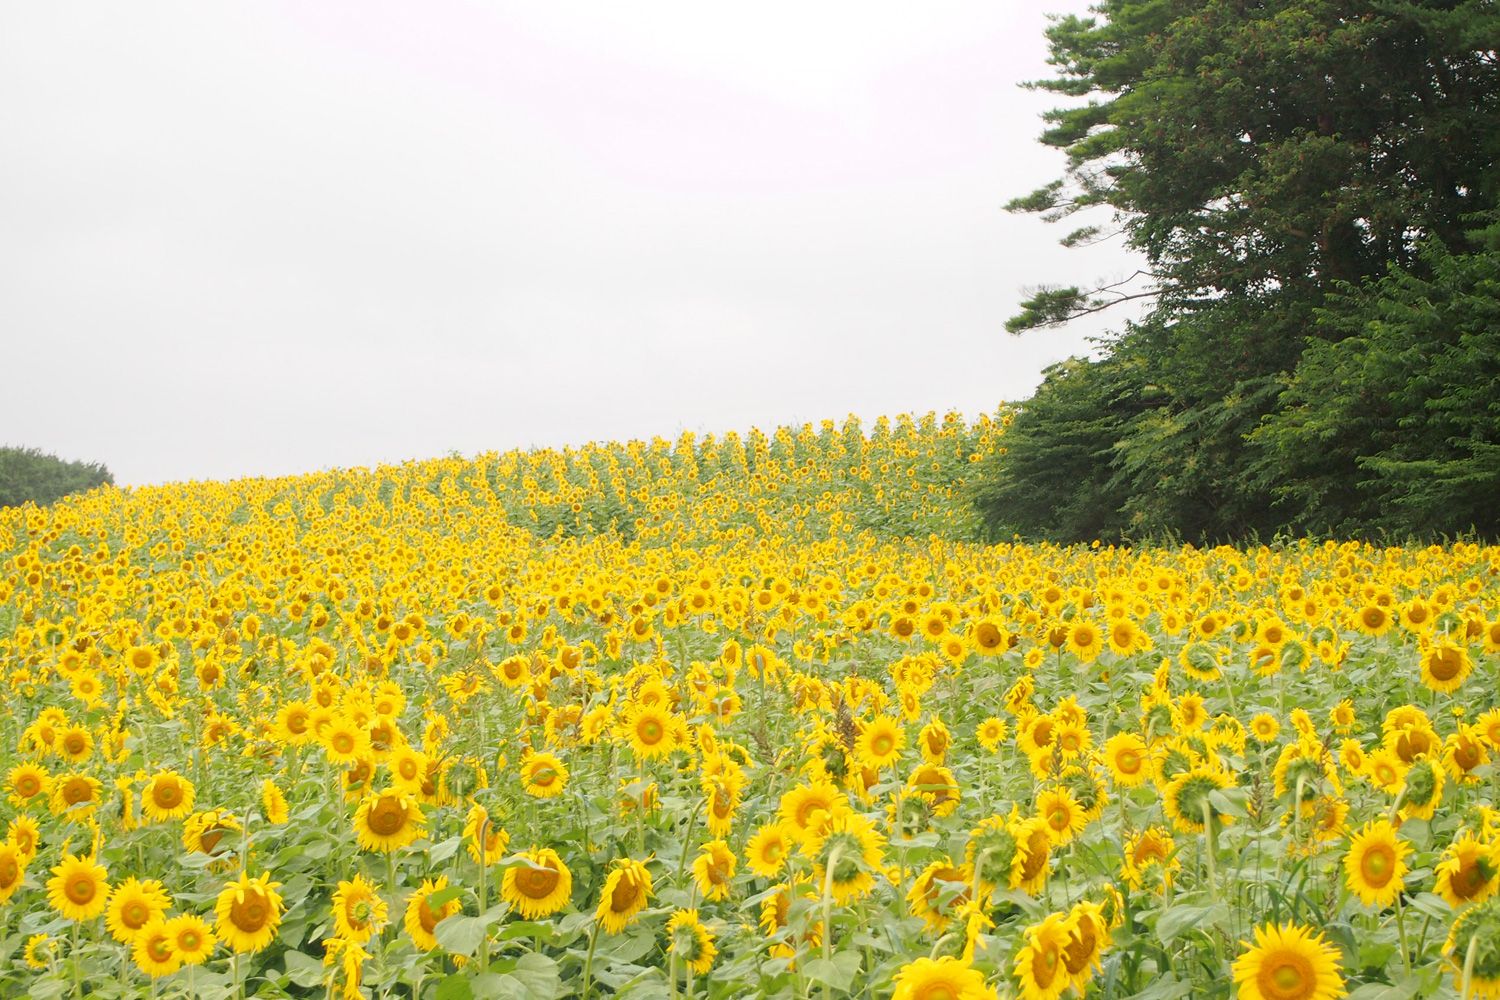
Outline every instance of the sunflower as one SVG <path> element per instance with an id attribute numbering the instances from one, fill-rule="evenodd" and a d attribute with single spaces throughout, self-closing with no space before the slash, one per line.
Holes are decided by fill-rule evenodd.
<path id="1" fill-rule="evenodd" d="M 893 765 L 899 760 L 906 741 L 905 731 L 894 718 L 880 714 L 862 725 L 855 741 L 855 755 L 862 766 L 879 769 Z"/>
<path id="2" fill-rule="evenodd" d="M 1017 746 L 1029 757 L 1034 758 L 1052 747 L 1058 726 L 1058 721 L 1050 714 L 1036 714 L 1017 723 Z"/>
<path id="3" fill-rule="evenodd" d="M 272 779 L 267 778 L 263 780 L 261 788 L 262 796 L 262 804 L 266 821 L 273 825 L 280 825 L 286 823 L 289 818 L 289 807 L 284 794 Z"/>
<path id="4" fill-rule="evenodd" d="M 1246 949 L 1233 963 L 1232 974 L 1242 1000 L 1335 1000 L 1346 995 L 1344 980 L 1340 972 L 1338 950 L 1310 928 L 1291 923 L 1279 925 L 1269 924 L 1254 929 L 1255 944 L 1244 942 Z"/>
<path id="5" fill-rule="evenodd" d="M 809 949 L 821 943 L 822 924 L 810 918 L 819 897 L 807 876 L 799 874 L 790 881 L 773 886 L 762 901 L 759 914 L 759 925 L 767 938 L 774 938 L 788 929 L 792 921 L 792 909 L 794 898 L 806 904 L 799 933 L 784 935 L 784 940 L 773 944 L 771 951 L 773 956 L 795 961 L 798 942 Z"/>
<path id="6" fill-rule="evenodd" d="M 221 841 L 226 833 L 236 833 L 242 830 L 241 823 L 230 813 L 223 810 L 208 810 L 191 815 L 184 823 L 182 841 L 184 848 L 190 852 L 213 855 L 221 852 Z"/>
<path id="7" fill-rule="evenodd" d="M 1352 624 L 1356 630 L 1366 635 L 1375 636 L 1383 635 L 1391 627 L 1393 620 L 1388 610 L 1377 604 L 1365 604 L 1352 617 Z"/>
<path id="8" fill-rule="evenodd" d="M 448 899 L 435 906 L 429 903 L 430 896 L 446 889 L 448 885 L 447 876 L 441 876 L 436 881 L 424 880 L 419 888 L 413 892 L 408 901 L 403 918 L 404 928 L 418 949 L 429 952 L 437 948 L 438 944 L 435 935 L 435 928 L 444 919 L 460 912 L 462 903 L 457 899 Z"/>
<path id="9" fill-rule="evenodd" d="M 1020 986 L 1022 1000 L 1057 1000 L 1072 982 L 1065 963 L 1065 953 L 1072 939 L 1072 928 L 1065 914 L 1053 913 L 1044 918 L 1041 922 L 1027 927 L 1024 934 L 1024 944 L 1015 957 L 1013 972 Z"/>
<path id="10" fill-rule="evenodd" d="M 907 780 L 906 790 L 911 796 L 918 797 L 931 805 L 933 816 L 945 817 L 954 812 L 960 803 L 961 790 L 951 769 L 938 764 L 923 764 L 914 770 Z"/>
<path id="11" fill-rule="evenodd" d="M 428 773 L 428 758 L 421 751 L 409 746 L 404 746 L 394 751 L 386 763 L 394 787 L 415 795 L 420 795 Z"/>
<path id="12" fill-rule="evenodd" d="M 1233 779 L 1229 774 L 1217 768 L 1199 765 L 1181 773 L 1171 780 L 1163 791 L 1163 807 L 1167 815 L 1180 832 L 1192 834 L 1201 833 L 1205 830 L 1205 817 L 1222 824 L 1227 824 L 1231 819 L 1212 806 L 1211 793 L 1233 787 Z"/>
<path id="13" fill-rule="evenodd" d="M 944 858 L 928 865 L 916 878 L 906 897 L 911 914 L 922 919 L 930 932 L 941 933 L 952 919 L 952 911 L 966 901 L 972 890 L 973 880 L 968 868 L 954 866 L 948 859 Z"/>
<path id="14" fill-rule="evenodd" d="M 981 655 L 992 656 L 1006 652 L 1010 648 L 1011 637 L 1008 631 L 994 618 L 983 618 L 971 625 L 970 635 L 974 647 Z"/>
<path id="15" fill-rule="evenodd" d="M 1019 846 L 1016 835 L 1004 816 L 991 816 L 969 832 L 969 842 L 963 850 L 963 865 L 978 878 L 981 897 L 988 898 L 1000 885 L 1010 889 Z"/>
<path id="16" fill-rule="evenodd" d="M 530 754 L 523 760 L 521 767 L 521 780 L 526 793 L 538 798 L 549 798 L 559 796 L 564 790 L 569 777 L 568 769 L 557 756 L 549 752 Z"/>
<path id="17" fill-rule="evenodd" d="M 71 725 L 62 730 L 58 737 L 56 747 L 58 753 L 69 763 L 78 764 L 87 760 L 92 754 L 94 747 L 93 735 L 86 729 L 77 725 Z"/>
<path id="18" fill-rule="evenodd" d="M 1097 658 L 1103 646 L 1103 640 L 1098 626 L 1087 620 L 1081 620 L 1074 623 L 1067 632 L 1066 647 L 1085 663 L 1091 663 Z"/>
<path id="19" fill-rule="evenodd" d="M 1136 788 L 1149 780 L 1151 773 L 1149 749 L 1139 735 L 1129 732 L 1120 732 L 1110 737 L 1106 742 L 1103 749 L 1104 760 L 1116 785 L 1123 788 Z"/>
<path id="20" fill-rule="evenodd" d="M 469 808 L 462 833 L 465 839 L 467 852 L 475 861 L 487 865 L 493 865 L 503 858 L 509 843 L 509 833 L 490 821 L 488 812 L 483 805 L 476 803 Z M 480 843 L 480 830 L 484 831 L 483 844 Z"/>
<path id="21" fill-rule="evenodd" d="M 10 790 L 9 795 L 11 803 L 19 808 L 24 807 L 27 803 L 48 792 L 51 780 L 47 771 L 34 763 L 22 763 L 12 768 L 7 774 L 7 784 Z"/>
<path id="22" fill-rule="evenodd" d="M 700 922 L 697 909 L 678 909 L 671 917 L 666 928 L 669 953 L 674 957 L 682 960 L 692 972 L 702 975 L 710 969 L 717 954 L 713 934 Z"/>
<path id="23" fill-rule="evenodd" d="M 1120 618 L 1109 625 L 1107 645 L 1119 657 L 1129 656 L 1138 651 L 1150 648 L 1150 640 L 1136 624 L 1128 618 Z"/>
<path id="24" fill-rule="evenodd" d="M 301 746 L 311 741 L 315 737 L 310 706 L 306 702 L 293 700 L 284 704 L 277 713 L 275 725 L 275 732 L 278 739 L 290 746 Z"/>
<path id="25" fill-rule="evenodd" d="M 38 933 L 29 936 L 26 941 L 23 955 L 26 965 L 31 969 L 39 971 L 47 969 L 55 953 L 51 939 L 47 933 Z"/>
<path id="26" fill-rule="evenodd" d="M 653 891 L 653 878 L 644 863 L 628 859 L 619 859 L 607 877 L 601 891 L 601 898 L 594 916 L 606 933 L 617 934 L 629 926 L 651 898 Z"/>
<path id="27" fill-rule="evenodd" d="M 571 897 L 572 875 L 557 853 L 549 848 L 538 848 L 521 854 L 522 862 L 507 867 L 502 880 L 501 895 L 525 920 L 541 919 L 559 911 L 568 905 Z"/>
<path id="28" fill-rule="evenodd" d="M 153 920 L 163 916 L 172 904 L 162 883 L 156 880 L 141 881 L 133 876 L 115 886 L 110 895 L 106 910 L 106 927 L 113 938 L 120 943 L 130 943 Z"/>
<path id="29" fill-rule="evenodd" d="M 160 916 L 151 921 L 134 937 L 131 951 L 134 962 L 141 971 L 154 978 L 173 974 L 181 968 L 182 960 L 174 948 L 172 935 L 168 931 L 166 923 Z"/>
<path id="30" fill-rule="evenodd" d="M 1429 689 L 1442 693 L 1451 693 L 1458 689 L 1472 671 L 1473 663 L 1468 651 L 1465 647 L 1446 640 L 1441 640 L 1432 644 L 1424 653 L 1421 659 L 1421 680 Z"/>
<path id="31" fill-rule="evenodd" d="M 990 716 L 980 723 L 976 731 L 976 737 L 980 745 L 989 752 L 997 752 L 1000 745 L 1006 738 L 1009 730 L 1008 724 L 1003 720 L 995 716 Z"/>
<path id="32" fill-rule="evenodd" d="M 896 973 L 891 1000 L 991 1000 L 995 1000 L 996 991 L 986 985 L 984 975 L 971 967 L 967 961 L 949 955 L 935 959 L 922 957 L 906 964 Z"/>
<path id="33" fill-rule="evenodd" d="M 1269 744 L 1276 739 L 1280 731 L 1280 723 L 1271 715 L 1267 713 L 1259 713 L 1250 720 L 1249 727 L 1253 737 L 1262 744 Z"/>
<path id="34" fill-rule="evenodd" d="M 1339 744 L 1339 759 L 1345 770 L 1351 778 L 1357 778 L 1364 777 L 1366 758 L 1364 746 L 1359 740 L 1352 738 L 1346 738 Z"/>
<path id="35" fill-rule="evenodd" d="M 1387 819 L 1373 820 L 1350 838 L 1350 846 L 1343 859 L 1347 887 L 1367 906 L 1386 907 L 1391 905 L 1403 888 L 1403 879 L 1408 869 L 1405 860 L 1411 845 L 1397 837 L 1395 829 Z"/>
<path id="36" fill-rule="evenodd" d="M 782 795 L 779 805 L 779 814 L 787 834 L 800 843 L 818 834 L 837 816 L 849 811 L 849 804 L 844 795 L 830 782 L 816 779 L 805 784 L 797 786 Z"/>
<path id="37" fill-rule="evenodd" d="M 218 937 L 236 953 L 253 953 L 261 951 L 275 939 L 282 915 L 282 898 L 276 891 L 281 883 L 271 882 L 269 872 L 252 879 L 243 870 L 236 880 L 226 884 L 217 897 L 215 925 Z"/>
<path id="38" fill-rule="evenodd" d="M 1102 969 L 1101 958 L 1109 943 L 1110 927 L 1103 915 L 1103 908 L 1100 904 L 1088 901 L 1081 901 L 1073 906 L 1066 917 L 1070 940 L 1064 949 L 1063 958 L 1065 968 L 1078 994 L 1082 996 L 1095 972 Z"/>
<path id="39" fill-rule="evenodd" d="M 1386 747 L 1382 747 L 1366 756 L 1363 772 L 1375 787 L 1391 795 L 1399 794 L 1404 786 L 1408 766 L 1394 751 Z"/>
<path id="40" fill-rule="evenodd" d="M 1445 772 L 1439 761 L 1429 756 L 1423 755 L 1412 762 L 1412 766 L 1406 773 L 1404 785 L 1400 798 L 1402 804 L 1401 815 L 1403 819 L 1431 819 L 1442 800 L 1445 781 Z"/>
<path id="41" fill-rule="evenodd" d="M 1467 973 L 1469 996 L 1481 1000 L 1494 1000 L 1500 996 L 1500 899 L 1491 899 L 1465 909 L 1455 920 L 1442 950 L 1451 965 L 1455 990 L 1462 996 L 1465 985 L 1465 967 L 1470 966 Z M 1473 955 L 1472 966 L 1469 965 L 1471 951 Z"/>
<path id="42" fill-rule="evenodd" d="M 0 903 L 6 902 L 19 888 L 25 877 L 26 862 L 15 844 L 8 842 L 0 842 Z"/>
<path id="43" fill-rule="evenodd" d="M 326 758 L 330 763 L 341 766 L 349 766 L 368 757 L 372 751 L 368 730 L 342 713 L 331 718 L 318 735 L 319 741 L 323 747 Z"/>
<path id="44" fill-rule="evenodd" d="M 361 946 L 372 937 L 386 922 L 388 913 L 387 904 L 379 895 L 376 886 L 364 878 L 363 874 L 357 874 L 352 881 L 340 881 L 333 895 L 332 903 L 335 926 L 338 936 Z"/>
<path id="45" fill-rule="evenodd" d="M 782 822 L 764 824 L 750 839 L 745 848 L 747 865 L 754 874 L 766 878 L 776 878 L 784 868 L 793 843 Z"/>
<path id="46" fill-rule="evenodd" d="M 875 887 L 873 873 L 880 870 L 883 860 L 884 838 L 864 815 L 846 811 L 833 818 L 821 833 L 810 838 L 803 844 L 803 852 L 815 862 L 814 880 L 817 885 L 826 887 L 835 901 L 841 906 L 868 895 Z"/>
<path id="47" fill-rule="evenodd" d="M 1163 889 L 1170 887 L 1177 871 L 1181 869 L 1181 862 L 1177 855 L 1177 848 L 1169 830 L 1159 826 L 1151 826 L 1127 836 L 1123 849 L 1124 853 L 1123 871 L 1127 884 L 1133 889 L 1138 890 L 1142 888 L 1148 876 L 1154 873 Z"/>
<path id="48" fill-rule="evenodd" d="M 1052 840 L 1040 818 L 1031 818 L 1014 824 L 1011 831 L 1017 845 L 1012 864 L 1008 888 L 1018 889 L 1030 895 L 1038 895 L 1045 885 L 1049 869 Z"/>
<path id="49" fill-rule="evenodd" d="M 1437 877 L 1434 892 L 1443 898 L 1456 910 L 1467 904 L 1483 902 L 1495 894 L 1500 878 L 1500 845 L 1480 841 L 1466 831 L 1446 849 L 1435 870 Z"/>
<path id="50" fill-rule="evenodd" d="M 624 734 L 630 743 L 630 750 L 640 760 L 656 760 L 669 756 L 678 746 L 678 727 L 670 709 L 656 703 L 639 703 L 624 716 Z"/>
<path id="51" fill-rule="evenodd" d="M 49 903 L 67 919 L 81 922 L 93 919 L 105 909 L 110 888 L 106 869 L 91 857 L 79 857 L 72 854 L 65 854 L 60 864 L 51 869 L 53 877 L 47 881 Z"/>
<path id="52" fill-rule="evenodd" d="M 934 718 L 918 733 L 918 745 L 925 761 L 931 764 L 940 765 L 944 763 L 951 741 L 951 732 L 940 719 Z"/>
<path id="53" fill-rule="evenodd" d="M 1443 764 L 1450 777 L 1459 783 L 1473 784 L 1480 780 L 1475 770 L 1489 762 L 1489 751 L 1484 735 L 1476 725 L 1460 725 L 1458 729 L 1446 739 L 1442 756 Z"/>
<path id="54" fill-rule="evenodd" d="M 163 928 L 179 961 L 184 965 L 200 965 L 211 956 L 217 942 L 216 937 L 206 921 L 195 915 L 183 914 L 168 920 Z"/>
<path id="55" fill-rule="evenodd" d="M 1410 631 L 1419 635 L 1424 635 L 1431 630 L 1436 620 L 1435 608 L 1421 598 L 1417 597 L 1399 607 L 1398 612 L 1401 624 Z"/>
<path id="56" fill-rule="evenodd" d="M 59 775 L 50 783 L 50 796 L 52 813 L 80 822 L 92 817 L 101 801 L 102 783 L 94 776 L 78 773 Z"/>
<path id="57" fill-rule="evenodd" d="M 354 817 L 354 825 L 360 847 L 364 850 L 390 852 L 406 847 L 423 835 L 424 816 L 418 803 L 408 794 L 397 789 L 390 789 L 380 793 L 368 795 L 361 800 Z"/>
<path id="58" fill-rule="evenodd" d="M 191 812 L 195 794 L 194 786 L 178 772 L 168 770 L 157 773 L 148 782 L 142 792 L 142 808 L 147 819 L 153 822 L 161 822 L 184 817 Z"/>
<path id="59" fill-rule="evenodd" d="M 1087 821 L 1085 812 L 1079 805 L 1070 791 L 1064 787 L 1056 787 L 1041 792 L 1036 799 L 1036 812 L 1053 843 L 1060 846 L 1069 843 L 1085 828 Z"/>
<path id="60" fill-rule="evenodd" d="M 724 900 L 728 897 L 738 859 L 724 840 L 713 840 L 703 846 L 692 867 L 693 876 L 699 891 L 704 899 L 710 901 Z"/>

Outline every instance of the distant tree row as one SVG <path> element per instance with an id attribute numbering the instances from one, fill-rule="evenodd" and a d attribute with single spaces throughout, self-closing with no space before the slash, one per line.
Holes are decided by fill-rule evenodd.
<path id="1" fill-rule="evenodd" d="M 1284 0 L 1251 4 L 1213 0 L 1104 0 L 1089 18 L 1057 17 L 1046 32 L 1056 77 L 1029 85 L 1080 100 L 1048 112 L 1042 142 L 1067 153 L 1065 175 L 1008 207 L 1077 223 L 1061 242 L 1078 247 L 1117 237 L 1144 256 L 1147 266 L 1124 281 L 1036 290 L 1007 325 L 1012 332 L 1051 327 L 1132 299 L 1149 304 L 1143 318 L 1099 342 L 1096 355 L 1055 365 L 1016 419 L 976 498 L 992 533 L 1075 539 L 1165 536 L 1217 541 L 1286 532 L 1355 536 L 1500 533 L 1500 34 L 1500 8 L 1488 0 Z"/>
<path id="2" fill-rule="evenodd" d="M 49 504 L 66 495 L 113 483 L 112 475 L 103 464 L 63 460 L 34 448 L 0 447 L 0 507 L 21 505 L 29 501 L 42 505 Z"/>

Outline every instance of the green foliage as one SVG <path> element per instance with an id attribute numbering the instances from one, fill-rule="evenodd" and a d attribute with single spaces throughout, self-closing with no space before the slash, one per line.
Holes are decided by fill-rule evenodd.
<path id="1" fill-rule="evenodd" d="M 1072 359 L 1047 369 L 1044 384 L 1007 430 L 1001 451 L 988 460 L 991 472 L 976 491 L 976 504 L 997 539 L 1013 532 L 1045 538 L 1118 538 L 1124 529 L 1123 508 L 1126 497 L 1112 468 L 1114 446 L 1137 407 L 1136 375 L 1120 360 L 1093 361 Z"/>
<path id="2" fill-rule="evenodd" d="M 1118 235 L 1147 259 L 1145 268 L 1123 281 L 1036 290 L 1006 326 L 1012 332 L 1052 326 L 1132 300 L 1151 300 L 1146 316 L 1112 340 L 1103 359 L 1072 364 L 1068 378 L 1049 377 L 1016 419 L 1017 439 L 979 495 L 992 533 L 1018 528 L 1063 539 L 1170 534 L 1214 540 L 1295 528 L 1347 531 L 1412 528 L 1428 534 L 1480 525 L 1493 457 L 1473 415 L 1489 413 L 1494 387 L 1480 380 L 1464 387 L 1451 407 L 1437 402 L 1458 366 L 1478 363 L 1484 344 L 1437 348 L 1399 338 L 1448 337 L 1431 318 L 1360 340 L 1372 352 L 1408 352 L 1375 362 L 1367 386 L 1396 396 L 1375 410 L 1311 406 L 1301 392 L 1336 396 L 1323 372 L 1336 342 L 1356 336 L 1399 299 L 1416 311 L 1417 295 L 1450 302 L 1476 323 L 1483 314 L 1464 283 L 1480 280 L 1459 264 L 1444 271 L 1423 247 L 1436 240 L 1458 260 L 1499 244 L 1500 163 L 1500 10 L 1486 0 L 1288 0 L 1256 5 L 1178 0 L 1102 0 L 1091 17 L 1057 17 L 1046 32 L 1056 77 L 1027 85 L 1078 100 L 1047 112 L 1041 141 L 1066 153 L 1065 174 L 1007 206 L 1070 225 L 1062 244 L 1080 246 Z M 1370 439 L 1388 404 L 1400 441 Z M 1398 388 L 1401 358 L 1432 367 Z M 1393 269 L 1414 285 L 1366 287 Z M 1122 413 L 1122 399 L 1150 402 Z M 1337 442 L 1326 454 L 1309 442 Z M 1053 518 L 1044 512 L 1060 488 Z M 1077 460 L 1086 437 L 1087 469 Z"/>
<path id="3" fill-rule="evenodd" d="M 103 464 L 63 460 L 32 448 L 0 447 L 0 507 L 19 506 L 28 502 L 47 505 L 66 495 L 113 483 L 112 476 Z"/>
<path id="4" fill-rule="evenodd" d="M 1319 316 L 1319 331 L 1328 338 L 1312 342 L 1281 396 L 1282 408 L 1256 433 L 1269 467 L 1284 473 L 1276 491 L 1298 528 L 1353 534 L 1370 527 L 1401 535 L 1472 530 L 1493 538 L 1500 529 L 1500 363 L 1500 251 L 1454 256 L 1435 243 L 1424 254 L 1430 278 L 1396 267 L 1382 279 L 1358 288 L 1345 288 Z"/>

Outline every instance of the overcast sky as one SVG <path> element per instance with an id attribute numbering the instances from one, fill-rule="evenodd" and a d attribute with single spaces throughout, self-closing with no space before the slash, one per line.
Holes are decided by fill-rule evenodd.
<path id="1" fill-rule="evenodd" d="M 897 413 L 956 409 L 972 415 L 1030 394 L 1046 364 L 1087 349 L 1085 338 L 1122 318 L 1014 338 L 1002 330 L 1028 285 L 1128 274 L 1136 265 L 1117 245 L 1068 252 L 1056 244 L 1064 229 L 1001 211 L 1002 204 L 1057 175 L 1062 157 L 1034 141 L 1052 96 L 1019 90 L 1017 82 L 1046 75 L 1042 11 L 1084 11 L 1076 0 L 943 3 L 464 2 L 10 2 L 0 12 L 0 441 L 108 463 L 121 484 L 272 474 L 480 451 Z"/>

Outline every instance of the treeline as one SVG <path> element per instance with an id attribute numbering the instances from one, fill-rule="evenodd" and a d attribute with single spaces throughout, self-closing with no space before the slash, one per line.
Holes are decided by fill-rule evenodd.
<path id="1" fill-rule="evenodd" d="M 1061 242 L 1077 247 L 1116 237 L 1145 256 L 1146 268 L 1123 281 L 1037 290 L 1007 326 L 1013 332 L 1054 326 L 1132 299 L 1149 305 L 1141 319 L 1100 342 L 1095 355 L 1055 365 L 1020 411 L 976 497 L 990 531 L 1075 540 L 1174 536 L 1192 540 L 1226 540 L 1283 533 L 1348 536 L 1500 535 L 1500 9 L 1488 1 L 1227 3 L 1178 0 L 1105 0 L 1090 18 L 1056 18 L 1046 33 L 1056 77 L 1030 85 L 1078 100 L 1049 112 L 1041 141 L 1067 153 L 1065 175 L 1008 207 L 1075 224 Z"/>
<path id="2" fill-rule="evenodd" d="M 0 507 L 21 505 L 29 501 L 43 506 L 69 494 L 113 483 L 113 478 L 106 467 L 99 463 L 63 460 L 34 448 L 0 447 Z"/>

